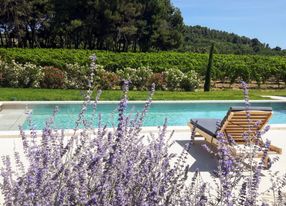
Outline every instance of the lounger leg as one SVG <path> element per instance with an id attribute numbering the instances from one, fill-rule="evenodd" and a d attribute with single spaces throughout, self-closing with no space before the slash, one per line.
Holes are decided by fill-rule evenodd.
<path id="1" fill-rule="evenodd" d="M 276 147 L 278 146 L 271 145 L 270 146 L 269 150 L 272 151 L 276 152 L 278 154 L 282 154 L 282 148 Z"/>
<path id="2" fill-rule="evenodd" d="M 269 152 L 270 151 L 274 152 L 278 154 L 282 154 L 282 148 L 280 148 L 271 144 L 269 148 Z M 264 142 L 260 141 L 259 140 L 259 145 L 263 147 L 264 146 Z"/>
<path id="3" fill-rule="evenodd" d="M 264 169 L 271 169 L 269 168 L 273 165 L 272 164 L 270 157 L 267 155 L 264 161 Z"/>

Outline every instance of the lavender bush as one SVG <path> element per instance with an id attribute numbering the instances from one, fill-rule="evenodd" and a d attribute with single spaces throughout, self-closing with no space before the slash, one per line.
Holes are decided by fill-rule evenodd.
<path id="1" fill-rule="evenodd" d="M 27 132 L 20 128 L 25 156 L 28 163 L 24 164 L 19 153 L 15 151 L 15 169 L 12 165 L 13 162 L 9 156 L 2 157 L 4 167 L 1 169 L 2 183 L 0 184 L 6 205 L 147 205 L 265 205 L 260 200 L 258 191 L 262 171 L 270 144 L 268 140 L 263 149 L 264 156 L 257 162 L 254 157 L 258 151 L 255 141 L 250 141 L 249 133 L 243 134 L 246 141 L 245 148 L 247 152 L 238 157 L 234 157 L 229 145 L 236 145 L 235 141 L 230 137 L 226 137 L 222 134 L 218 134 L 219 145 L 218 152 L 214 153 L 206 144 L 204 148 L 218 157 L 219 163 L 213 179 L 213 183 L 204 181 L 198 170 L 190 175 L 187 159 L 189 151 L 194 143 L 195 127 L 192 132 L 191 140 L 185 147 L 180 154 L 175 155 L 170 152 L 171 143 L 171 136 L 167 137 L 167 121 L 158 130 L 157 134 L 143 135 L 141 131 L 144 118 L 151 104 L 155 86 L 152 85 L 149 97 L 142 111 L 133 118 L 125 112 L 128 102 L 127 94 L 128 90 L 128 81 L 123 84 L 123 97 L 118 106 L 118 124 L 111 129 L 101 124 L 101 115 L 96 113 L 97 103 L 100 96 L 100 90 L 94 102 L 91 100 L 92 88 L 96 68 L 94 55 L 90 68 L 90 76 L 87 93 L 72 134 L 66 135 L 66 131 L 53 129 L 54 119 L 58 111 L 58 107 L 47 121 L 41 135 L 37 135 L 31 120 L 31 114 L 28 115 L 31 130 Z M 273 191 L 274 196 L 273 200 L 276 205 L 286 204 L 282 194 L 282 190 L 286 183 L 286 176 L 279 178 L 273 175 L 273 182 L 278 183 L 269 189 Z M 93 114 L 91 119 L 86 117 L 87 107 L 93 107 Z M 244 85 L 246 100 L 246 109 L 248 106 L 247 86 Z M 99 123 L 97 128 L 91 127 L 96 118 Z M 255 139 L 260 140 L 262 134 L 257 132 Z M 244 164 L 246 159 L 250 162 L 247 166 Z M 84 125 L 84 129 L 79 129 L 79 125 Z M 250 132 L 254 128 L 248 128 Z"/>

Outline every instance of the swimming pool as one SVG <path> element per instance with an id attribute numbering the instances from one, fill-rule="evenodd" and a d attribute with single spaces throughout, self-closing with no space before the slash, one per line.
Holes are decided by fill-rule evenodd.
<path id="1" fill-rule="evenodd" d="M 244 106 L 243 102 L 166 102 L 153 102 L 149 111 L 144 120 L 144 126 L 159 126 L 163 124 L 166 117 L 168 120 L 168 126 L 185 126 L 191 118 L 223 118 L 228 110 L 230 106 Z M 56 104 L 32 104 L 28 106 L 33 112 L 32 119 L 36 129 L 42 129 L 45 124 L 45 120 L 50 117 L 56 105 L 59 107 L 59 112 L 55 119 L 55 125 L 59 128 L 73 128 L 77 119 L 81 106 L 80 104 Z M 250 106 L 273 107 L 273 115 L 269 123 L 272 124 L 286 124 L 286 102 L 252 102 Z M 117 103 L 100 103 L 97 107 L 97 115 L 100 113 L 102 117 L 102 124 L 107 124 L 107 126 L 111 126 L 116 123 L 117 116 L 116 115 Z M 137 111 L 141 111 L 143 109 L 144 103 L 133 103 L 128 103 L 127 113 L 131 113 L 133 117 Z M 92 110 L 90 107 L 87 112 L 86 118 L 91 119 Z M 29 129 L 27 121 L 23 125 L 24 129 Z M 97 121 L 95 121 L 93 126 L 97 127 Z"/>

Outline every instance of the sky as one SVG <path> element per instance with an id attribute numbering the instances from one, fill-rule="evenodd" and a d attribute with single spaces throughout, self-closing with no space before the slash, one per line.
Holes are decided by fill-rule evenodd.
<path id="1" fill-rule="evenodd" d="M 197 25 L 206 26 L 212 29 L 216 29 L 233 33 L 252 38 L 258 38 L 261 42 L 269 44 L 271 48 L 278 46 L 286 50 L 286 0 L 171 0 L 174 6 L 181 10 L 185 24 L 190 25 Z"/>

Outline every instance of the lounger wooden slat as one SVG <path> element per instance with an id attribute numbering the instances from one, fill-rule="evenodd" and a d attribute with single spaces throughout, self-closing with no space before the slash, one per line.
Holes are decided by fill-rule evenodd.
<path id="1" fill-rule="evenodd" d="M 242 129 L 238 127 L 236 128 L 230 128 L 232 129 L 226 128 L 224 132 L 227 133 L 231 133 L 229 132 L 233 133 L 237 133 L 242 134 L 245 132 L 252 133 L 256 133 L 256 131 L 254 130 L 248 131 L 248 129 Z"/>
<path id="2" fill-rule="evenodd" d="M 226 134 L 230 134 L 234 135 L 243 136 L 244 133 L 254 135 L 257 133 L 255 132 L 251 132 L 244 130 L 239 130 L 241 131 L 238 130 L 236 131 L 227 131 L 223 132 Z"/>
<path id="3" fill-rule="evenodd" d="M 258 119 L 249 119 L 251 120 L 243 119 L 233 119 L 229 121 L 231 122 L 230 123 L 242 122 L 246 123 L 255 124 L 259 124 L 260 122 L 260 124 L 264 122 L 264 120 Z"/>
<path id="4" fill-rule="evenodd" d="M 245 117 L 239 116 L 235 116 L 231 119 L 234 120 L 234 119 L 245 120 L 256 121 L 263 120 L 267 119 L 269 115 L 264 115 L 266 116 L 261 116 L 249 117 L 243 116 Z"/>
<path id="5" fill-rule="evenodd" d="M 246 114 L 251 113 L 251 115 L 255 115 L 253 116 L 258 115 L 264 114 L 263 115 L 272 113 L 270 112 L 258 111 L 254 111 L 250 109 L 247 111 L 249 112 L 243 111 L 234 112 L 236 113 L 236 115 L 244 114 L 242 115 L 248 115 Z"/>
<path id="6" fill-rule="evenodd" d="M 250 118 L 264 118 L 264 117 L 269 115 L 270 114 L 272 113 L 255 114 L 252 114 L 252 112 Z M 235 112 L 234 117 L 246 118 L 246 114 L 238 114 L 236 113 Z"/>
<path id="7" fill-rule="evenodd" d="M 230 124 L 232 125 L 229 125 L 226 127 L 230 129 L 235 128 L 233 129 L 239 128 L 244 129 L 244 130 L 249 128 L 249 125 L 238 125 Z"/>
<path id="8" fill-rule="evenodd" d="M 249 118 L 263 117 L 268 116 L 270 114 L 272 113 L 264 113 L 256 114 L 258 113 L 255 114 L 251 113 L 251 117 Z M 246 117 L 246 113 L 242 114 L 238 114 L 236 112 L 234 116 L 237 117 L 243 117 L 241 118 Z"/>

